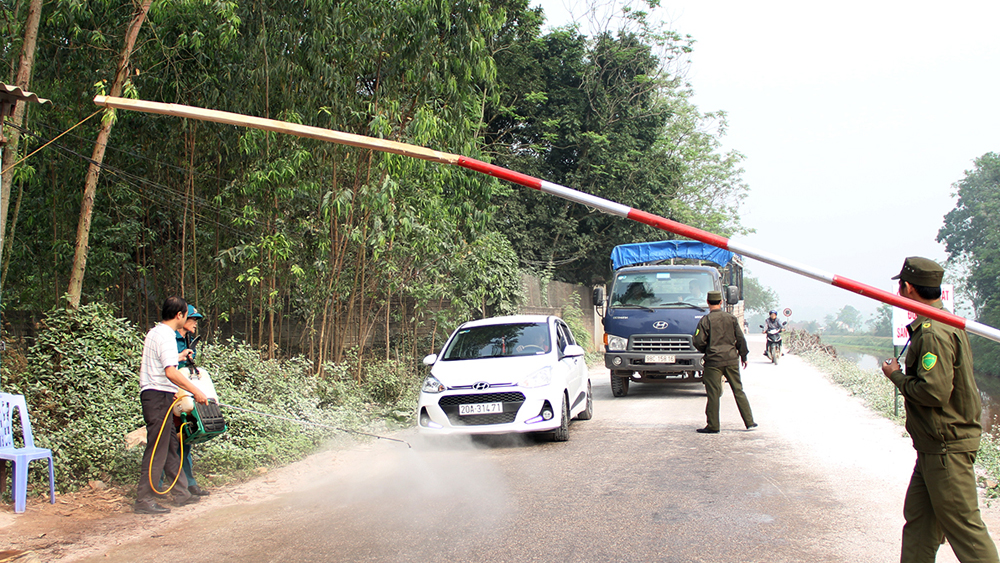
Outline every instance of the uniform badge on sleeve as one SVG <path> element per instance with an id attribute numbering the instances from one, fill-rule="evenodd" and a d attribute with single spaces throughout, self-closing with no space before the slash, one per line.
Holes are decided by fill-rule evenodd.
<path id="1" fill-rule="evenodd" d="M 936 364 L 938 357 L 932 353 L 928 352 L 922 357 L 921 362 L 923 368 L 928 371 L 932 369 Z"/>

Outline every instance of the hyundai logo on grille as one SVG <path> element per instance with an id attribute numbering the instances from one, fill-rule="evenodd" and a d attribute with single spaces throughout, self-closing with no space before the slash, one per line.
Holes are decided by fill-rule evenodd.
<path id="1" fill-rule="evenodd" d="M 661 330 L 664 329 L 668 327 L 668 323 L 665 321 L 658 321 L 652 324 L 655 329 Z"/>
<path id="2" fill-rule="evenodd" d="M 489 388 L 490 384 L 487 382 L 476 382 L 472 387 L 476 390 L 484 390 Z"/>

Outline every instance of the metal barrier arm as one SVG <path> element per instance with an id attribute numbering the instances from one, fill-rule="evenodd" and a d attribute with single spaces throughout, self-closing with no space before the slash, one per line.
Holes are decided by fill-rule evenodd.
<path id="1" fill-rule="evenodd" d="M 105 107 L 138 111 L 248 127 L 407 156 L 467 168 L 593 208 L 609 214 L 627 218 L 674 234 L 703 242 L 860 295 L 916 313 L 1000 343 L 1000 330 L 850 279 L 807 266 L 754 248 L 739 241 L 717 235 L 640 210 L 471 158 L 407 144 L 315 127 L 189 106 L 103 96 L 95 96 L 94 103 Z"/>

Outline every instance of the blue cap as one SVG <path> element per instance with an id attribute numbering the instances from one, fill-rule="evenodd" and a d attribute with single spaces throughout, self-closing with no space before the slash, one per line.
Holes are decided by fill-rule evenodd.
<path id="1" fill-rule="evenodd" d="M 187 313 L 188 318 L 200 319 L 203 318 L 203 315 L 199 313 L 197 309 L 192 305 L 188 304 L 188 315 Z"/>

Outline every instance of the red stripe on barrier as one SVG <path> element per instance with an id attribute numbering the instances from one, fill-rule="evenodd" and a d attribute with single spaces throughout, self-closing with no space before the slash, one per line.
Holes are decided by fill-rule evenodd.
<path id="1" fill-rule="evenodd" d="M 850 279 L 835 275 L 832 285 L 918 314 L 936 320 L 963 330 L 966 330 L 966 319 L 953 314 L 947 311 L 906 298 L 893 293 L 875 288 Z"/>
<path id="2" fill-rule="evenodd" d="M 692 227 L 643 211 L 632 208 L 627 215 L 629 219 L 649 225 L 662 230 L 703 242 L 722 249 L 728 250 L 729 240 L 725 237 L 717 235 Z"/>
<path id="3" fill-rule="evenodd" d="M 536 178 L 517 172 L 470 158 L 461 155 L 458 160 L 458 165 L 473 170 L 483 173 L 518 184 L 538 190 L 540 190 L 542 181 Z"/>

